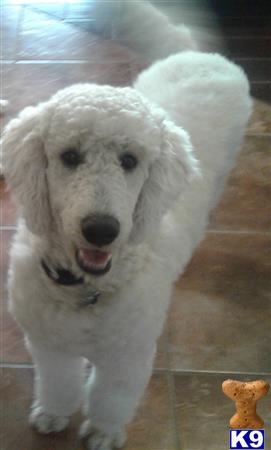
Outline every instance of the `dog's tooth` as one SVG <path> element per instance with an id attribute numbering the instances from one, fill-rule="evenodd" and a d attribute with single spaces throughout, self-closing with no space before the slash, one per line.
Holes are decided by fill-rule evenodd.
<path id="1" fill-rule="evenodd" d="M 105 267 L 107 263 L 107 260 L 105 264 L 95 264 L 91 263 L 88 261 L 83 259 L 83 262 L 86 267 L 90 269 L 101 269 L 105 268 Z"/>

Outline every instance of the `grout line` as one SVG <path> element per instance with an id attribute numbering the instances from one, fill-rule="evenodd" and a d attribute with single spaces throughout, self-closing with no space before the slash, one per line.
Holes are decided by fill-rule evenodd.
<path id="1" fill-rule="evenodd" d="M 131 59 L 127 58 L 120 60 L 113 59 L 107 58 L 106 60 L 104 59 L 98 59 L 94 58 L 94 59 L 83 60 L 79 59 L 73 59 L 69 60 L 65 59 L 50 59 L 46 60 L 38 59 L 16 59 L 12 62 L 16 65 L 20 65 L 37 64 L 35 65 L 50 64 L 52 65 L 57 64 L 93 64 L 106 65 L 110 63 L 110 64 L 117 65 L 130 64 L 130 60 Z"/>
<path id="2" fill-rule="evenodd" d="M 33 11 L 34 13 L 39 14 L 45 16 L 50 16 L 48 17 L 54 19 L 52 20 L 63 22 L 64 20 L 64 13 L 66 13 L 66 9 L 68 8 L 65 8 L 66 4 L 62 5 L 62 11 L 61 13 L 62 17 L 59 16 L 55 13 L 50 11 L 46 11 L 39 9 L 38 2 L 37 5 L 34 3 L 28 3 L 30 4 L 25 4 L 25 8 L 26 6 L 28 9 Z M 42 4 L 46 4 L 46 0 L 43 2 L 40 3 Z M 48 5 L 53 4 L 55 3 L 48 3 Z"/>
<path id="3" fill-rule="evenodd" d="M 34 368 L 34 364 L 28 363 L 8 363 L 2 362 L 4 363 L 0 363 L 0 369 L 32 369 Z"/>
<path id="4" fill-rule="evenodd" d="M 194 375 L 200 374 L 213 375 L 234 375 L 255 376 L 266 376 L 271 377 L 271 372 L 252 372 L 248 371 L 244 372 L 240 371 L 231 371 L 211 370 L 207 370 L 201 369 L 203 370 L 181 369 L 161 369 L 158 368 L 154 369 L 153 373 L 163 373 L 175 375 L 185 375 L 189 374 Z"/>
<path id="5" fill-rule="evenodd" d="M 71 16 L 65 19 L 64 20 L 65 25 L 67 22 L 69 25 L 73 25 L 75 26 L 83 23 L 87 24 L 91 24 L 95 23 L 95 20 L 90 18 L 78 17 L 73 17 Z M 81 31 L 86 31 L 84 32 L 92 31 L 85 28 L 80 28 Z"/>
<path id="6" fill-rule="evenodd" d="M 10 65 L 14 64 L 15 60 L 16 59 L 10 59 L 12 60 L 6 59 L 2 59 L 0 60 L 1 66 L 4 65 Z"/>
<path id="7" fill-rule="evenodd" d="M 94 61 L 87 60 L 73 59 L 75 60 L 48 59 L 44 60 L 40 59 L 16 59 L 15 62 L 16 65 L 33 64 L 75 64 L 79 63 L 82 64 L 86 64 Z"/>
<path id="8" fill-rule="evenodd" d="M 166 375 L 169 392 L 170 410 L 171 418 L 171 422 L 173 425 L 173 429 L 175 441 L 176 449 L 181 450 L 184 448 L 181 441 L 176 412 L 175 403 L 175 389 L 174 374 L 172 371 L 168 371 Z"/>
<path id="9" fill-rule="evenodd" d="M 267 236 L 271 236 L 271 230 L 269 231 L 264 231 L 244 230 L 226 230 L 212 229 L 212 228 L 206 230 L 206 234 L 220 234 L 243 235 L 256 235 Z"/>
<path id="10" fill-rule="evenodd" d="M 226 40 L 234 40 L 238 39 L 251 40 L 255 41 L 256 40 L 263 40 L 261 39 L 271 40 L 270 35 L 266 34 L 253 36 L 251 34 L 245 35 L 227 35 L 227 33 L 224 33 L 223 36 Z"/>
<path id="11" fill-rule="evenodd" d="M 249 132 L 249 130 L 246 134 L 246 137 L 257 137 L 262 138 L 267 137 L 271 138 L 271 132 L 263 133 Z"/>
<path id="12" fill-rule="evenodd" d="M 3 330 L 4 320 L 4 302 L 1 301 L 0 306 L 0 358 L 2 359 L 4 352 L 4 334 Z M 0 53 L 2 58 L 3 48 L 3 27 L 2 29 L 3 21 L 3 11 L 1 8 L 0 21 L 1 28 L 0 32 L 0 36 L 1 40 L 0 45 Z M 1 298 L 3 298 L 4 288 L 4 278 L 3 269 L 0 272 L 0 292 Z M 4 252 L 2 243 L 4 238 L 3 234 L 1 232 L 0 239 L 0 260 L 3 261 Z M 3 72 L 1 72 L 0 79 L 0 94 L 1 100 L 3 97 Z M 1 141 L 0 148 L 0 169 L 2 173 L 3 159 L 3 153 L 2 148 L 3 144 Z M 3 217 L 3 202 L 0 202 L 0 223 L 2 223 Z M 0 127 L 0 131 L 2 135 L 3 129 L 3 123 L 1 121 Z M 1 70 L 2 68 L 2 62 L 1 64 Z"/>
<path id="13" fill-rule="evenodd" d="M 258 84 L 269 84 L 267 85 L 271 84 L 271 81 L 267 79 L 268 80 L 262 79 L 264 80 L 252 80 L 249 82 L 253 85 Z"/>
<path id="14" fill-rule="evenodd" d="M 169 395 L 170 409 L 170 420 L 173 427 L 173 432 L 175 444 L 177 450 L 182 450 L 183 448 L 180 437 L 180 434 L 178 429 L 178 425 L 175 404 L 175 390 L 174 373 L 170 369 L 171 363 L 170 359 L 169 344 L 169 332 L 167 327 L 165 330 L 165 348 L 167 368 L 164 372 L 166 376 Z M 158 374 L 163 372 L 158 370 Z"/>
<path id="15" fill-rule="evenodd" d="M 250 57 L 244 56 L 246 57 L 237 57 L 234 59 L 241 61 L 252 61 L 250 60 L 257 61 L 267 61 L 265 62 L 269 61 L 270 63 L 271 59 L 270 57 Z"/>
<path id="16" fill-rule="evenodd" d="M 225 33 L 223 35 L 225 39 L 237 39 L 235 38 L 242 39 L 240 38 L 249 39 L 266 39 L 270 40 L 270 35 L 266 34 L 262 34 L 256 35 L 254 37 L 250 34 L 246 35 L 235 34 L 230 37 Z"/>
<path id="17" fill-rule="evenodd" d="M 70 3 L 65 2 L 64 4 L 63 11 L 63 20 L 65 23 L 65 21 L 69 14 L 70 10 Z"/>
<path id="18" fill-rule="evenodd" d="M 4 302 L 1 301 L 0 306 L 0 359 L 2 359 L 3 358 L 5 345 L 4 338 L 4 330 Z M 4 296 L 4 277 L 3 270 L 0 270 L 0 293 L 2 299 Z M 0 233 L 0 258 L 2 262 L 3 260 L 4 253 L 3 248 L 3 242 L 4 238 L 3 233 Z M 2 221 L 2 205 L 0 205 L 0 218 Z"/>
<path id="19" fill-rule="evenodd" d="M 200 374 L 205 375 L 203 374 L 210 375 L 232 375 L 255 376 L 264 376 L 271 377 L 271 372 L 266 372 L 234 371 L 207 370 L 200 370 L 180 369 L 155 368 L 153 371 L 154 374 L 165 374 L 171 377 L 175 375 L 190 375 L 188 374 L 195 375 Z M 34 363 L 18 363 L 0 362 L 0 368 L 23 369 L 30 369 L 34 368 Z M 169 380 L 169 385 L 170 389 L 169 389 L 171 396 L 172 401 L 174 397 L 174 384 L 173 379 Z"/>

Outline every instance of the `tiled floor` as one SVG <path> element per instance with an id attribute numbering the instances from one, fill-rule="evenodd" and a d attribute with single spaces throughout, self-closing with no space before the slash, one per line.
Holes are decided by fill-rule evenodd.
<path id="1" fill-rule="evenodd" d="M 247 68 L 255 95 L 259 93 L 261 100 L 255 100 L 255 107 L 243 148 L 220 205 L 212 214 L 206 237 L 196 252 L 185 273 L 176 285 L 165 331 L 160 339 L 153 376 L 133 422 L 128 428 L 128 439 L 124 450 L 224 450 L 228 448 L 227 423 L 233 412 L 233 404 L 221 393 L 221 383 L 225 378 L 250 379 L 262 378 L 271 381 L 270 337 L 271 313 L 270 298 L 271 268 L 270 215 L 271 209 L 270 152 L 271 124 L 270 87 L 266 31 L 255 27 L 246 31 L 235 21 L 229 31 L 228 47 L 236 50 L 230 55 Z M 23 107 L 45 99 L 58 89 L 75 82 L 88 81 L 118 85 L 130 85 L 142 62 L 130 51 L 112 40 L 99 38 L 91 32 L 90 2 L 40 3 L 25 0 L 25 7 L 15 0 L 2 2 L 3 49 L 2 54 L 2 97 L 10 99 L 8 111 L 1 119 L 2 126 Z M 6 279 L 9 244 L 15 229 L 16 213 L 2 179 L 0 187 L 2 213 L 0 228 L 1 288 L 1 387 L 0 450 L 82 450 L 76 432 L 81 419 L 80 414 L 76 414 L 68 431 L 56 436 L 40 437 L 27 426 L 27 412 L 31 402 L 33 374 L 30 357 L 24 348 L 22 334 L 7 311 Z M 270 444 L 270 395 L 260 402 L 259 409 L 266 422 Z M 178 2 L 168 2 L 173 9 L 178 12 Z M 211 26 L 201 19 L 201 26 Z"/>

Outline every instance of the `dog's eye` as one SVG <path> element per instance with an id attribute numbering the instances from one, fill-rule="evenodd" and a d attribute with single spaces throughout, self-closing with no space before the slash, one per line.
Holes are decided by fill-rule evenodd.
<path id="1" fill-rule="evenodd" d="M 137 158 L 132 154 L 130 153 L 124 153 L 124 154 L 120 156 L 120 161 L 122 168 L 126 171 L 131 171 L 137 166 L 138 162 Z"/>
<path id="2" fill-rule="evenodd" d="M 82 161 L 82 156 L 78 150 L 71 148 L 72 149 L 68 149 L 61 153 L 60 157 L 64 165 L 68 167 L 73 168 L 77 167 Z"/>

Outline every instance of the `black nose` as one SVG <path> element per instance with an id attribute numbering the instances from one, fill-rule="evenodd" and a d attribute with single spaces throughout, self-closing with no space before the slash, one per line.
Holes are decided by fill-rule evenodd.
<path id="1" fill-rule="evenodd" d="M 118 235 L 120 230 L 120 224 L 118 220 L 113 217 L 106 215 L 92 215 L 83 219 L 81 223 L 81 230 L 83 235 L 87 241 L 95 245 L 100 247 L 112 243 Z"/>

